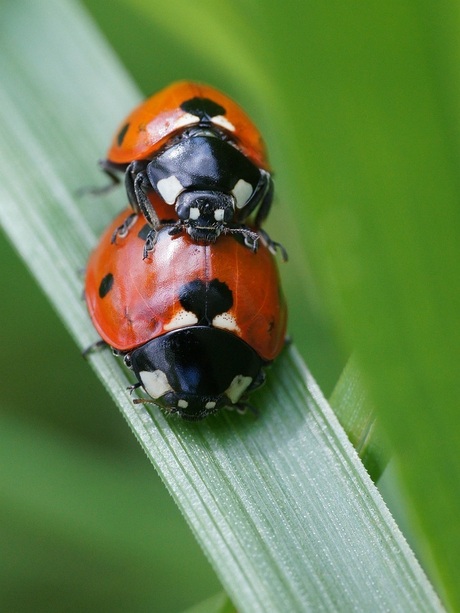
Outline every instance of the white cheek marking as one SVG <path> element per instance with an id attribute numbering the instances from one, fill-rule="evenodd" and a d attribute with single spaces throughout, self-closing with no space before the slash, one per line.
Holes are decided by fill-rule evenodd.
<path id="1" fill-rule="evenodd" d="M 214 401 L 210 401 L 205 404 L 205 409 L 209 410 L 215 408 L 216 404 L 216 402 Z"/>
<path id="2" fill-rule="evenodd" d="M 185 310 L 181 310 L 173 316 L 171 320 L 168 323 L 164 324 L 163 328 L 165 331 L 169 331 L 193 325 L 197 324 L 198 320 L 197 316 L 193 313 Z"/>
<path id="3" fill-rule="evenodd" d="M 253 191 L 252 185 L 242 179 L 239 179 L 232 191 L 233 196 L 235 197 L 236 201 L 237 208 L 242 208 L 246 203 L 252 195 Z"/>
<path id="4" fill-rule="evenodd" d="M 240 399 L 242 395 L 252 382 L 252 378 L 241 375 L 237 375 L 233 380 L 228 388 L 225 393 L 230 399 L 232 403 L 236 403 Z"/>
<path id="5" fill-rule="evenodd" d="M 214 327 L 239 333 L 240 329 L 235 319 L 231 314 L 227 313 L 223 313 L 214 317 L 211 323 Z"/>
<path id="6" fill-rule="evenodd" d="M 159 398 L 169 391 L 173 391 L 164 372 L 160 370 L 157 370 L 152 372 L 146 371 L 141 371 L 139 374 L 142 384 L 145 390 L 152 398 L 157 399 Z"/>
<path id="7" fill-rule="evenodd" d="M 198 208 L 194 207 L 191 207 L 189 213 L 189 219 L 192 220 L 196 220 L 199 218 L 200 214 L 200 212 Z"/>
<path id="8" fill-rule="evenodd" d="M 177 405 L 179 408 L 183 408 L 184 409 L 188 407 L 188 403 L 187 401 L 183 399 L 179 399 Z"/>
<path id="9" fill-rule="evenodd" d="M 167 204 L 174 204 L 178 196 L 184 189 L 184 188 L 178 179 L 173 174 L 169 177 L 164 179 L 159 180 L 157 184 L 157 188 L 161 196 Z"/>
<path id="10" fill-rule="evenodd" d="M 220 115 L 211 118 L 212 123 L 232 132 L 236 131 L 235 130 L 235 126 L 228 121 L 224 116 Z"/>
<path id="11" fill-rule="evenodd" d="M 215 220 L 218 221 L 223 221 L 224 217 L 224 209 L 216 209 L 214 213 Z"/>

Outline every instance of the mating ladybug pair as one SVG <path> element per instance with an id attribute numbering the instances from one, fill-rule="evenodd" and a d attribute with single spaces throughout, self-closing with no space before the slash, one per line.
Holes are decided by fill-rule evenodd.
<path id="1" fill-rule="evenodd" d="M 270 208 L 273 190 L 265 149 L 260 134 L 250 120 L 234 102 L 211 87 L 180 81 L 147 100 L 130 114 L 117 133 L 102 167 L 118 183 L 118 172 L 123 172 L 131 210 L 120 215 L 105 232 L 88 262 L 85 293 L 90 316 L 102 339 L 120 355 L 138 379 L 133 388 L 141 387 L 150 397 L 134 401 L 155 404 L 188 420 L 199 420 L 223 407 L 246 408 L 248 393 L 261 385 L 264 379 L 263 368 L 275 358 L 283 347 L 286 327 L 286 308 L 272 251 L 277 246 L 260 227 Z"/>

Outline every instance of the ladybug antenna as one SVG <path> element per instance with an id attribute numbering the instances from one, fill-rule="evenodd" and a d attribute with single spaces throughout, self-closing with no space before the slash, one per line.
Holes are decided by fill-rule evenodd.
<path id="1" fill-rule="evenodd" d="M 239 226 L 233 227 L 227 226 L 223 228 L 223 233 L 236 235 L 237 234 L 243 236 L 244 240 L 244 244 L 249 248 L 255 253 L 258 249 L 258 242 L 260 237 L 258 232 L 256 232 L 245 226 Z"/>

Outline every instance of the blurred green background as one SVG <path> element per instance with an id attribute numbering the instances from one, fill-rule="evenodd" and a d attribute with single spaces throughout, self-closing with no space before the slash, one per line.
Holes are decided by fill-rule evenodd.
<path id="1" fill-rule="evenodd" d="M 393 446 L 418 550 L 455 610 L 460 610 L 457 570 L 460 563 L 460 486 L 458 388 L 460 291 L 458 282 L 460 129 L 459 16 L 456 3 L 409 0 L 291 3 L 243 1 L 209 2 L 126 0 L 86 0 L 86 5 L 145 96 L 176 79 L 189 78 L 211 83 L 235 97 L 255 120 L 265 135 L 276 174 L 278 197 L 266 229 L 289 249 L 290 261 L 281 271 L 290 309 L 290 332 L 325 394 L 330 394 L 352 346 Z M 2 539 L 8 563 L 0 574 L 0 608 L 7 611 L 44 610 L 177 611 L 218 591 L 218 583 L 180 516 L 111 402 L 7 242 L 1 239 L 2 271 L 5 282 L 2 369 L 4 380 L 0 453 L 9 469 L 1 489 Z M 47 498 L 38 495 L 38 486 L 47 488 Z"/>

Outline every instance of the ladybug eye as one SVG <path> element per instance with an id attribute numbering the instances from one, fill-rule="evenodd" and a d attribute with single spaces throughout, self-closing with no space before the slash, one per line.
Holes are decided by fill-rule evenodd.
<path id="1" fill-rule="evenodd" d="M 131 354 L 126 354 L 123 359 L 126 367 L 130 369 L 132 369 Z"/>

